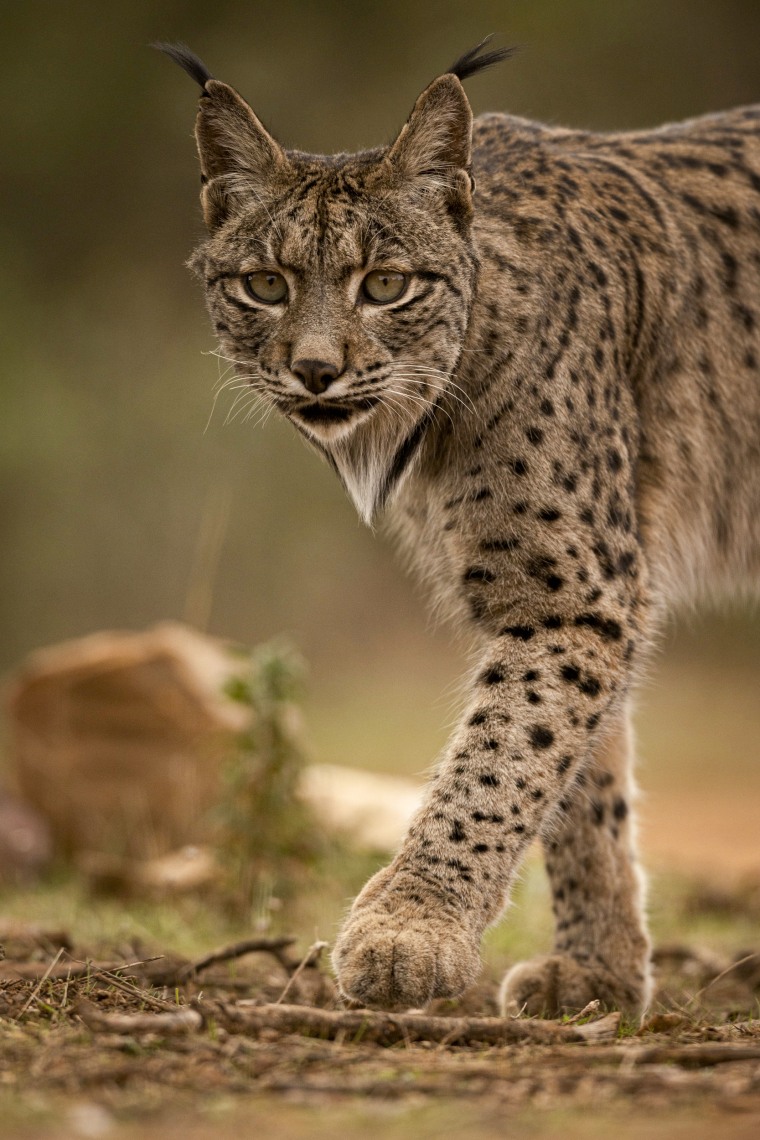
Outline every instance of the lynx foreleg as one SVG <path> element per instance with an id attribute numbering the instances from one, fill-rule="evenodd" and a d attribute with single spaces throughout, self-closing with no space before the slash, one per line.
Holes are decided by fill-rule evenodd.
<path id="1" fill-rule="evenodd" d="M 357 899 L 335 946 L 334 961 L 343 992 L 364 1004 L 385 1007 L 420 1007 L 433 997 L 459 994 L 477 975 L 481 934 L 499 915 L 524 852 L 582 773 L 607 718 L 616 717 L 627 678 L 628 644 L 618 620 L 595 613 L 556 618 L 537 626 L 509 626 L 493 639 L 481 661 L 468 710 L 443 759 L 406 840 L 393 862 L 371 879 Z"/>

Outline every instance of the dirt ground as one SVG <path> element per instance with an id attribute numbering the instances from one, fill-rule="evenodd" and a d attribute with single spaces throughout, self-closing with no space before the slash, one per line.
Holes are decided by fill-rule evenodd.
<path id="1" fill-rule="evenodd" d="M 453 1035 L 421 1040 L 403 1024 L 396 1040 L 374 1041 L 354 1024 L 330 1037 L 325 1027 L 245 1023 L 234 1017 L 273 1006 L 328 1012 L 340 1009 L 325 961 L 298 970 L 314 937 L 332 931 L 344 900 L 315 899 L 321 923 L 303 917 L 289 927 L 301 935 L 292 945 L 214 960 L 208 950 L 227 949 L 231 932 L 202 899 L 151 904 L 93 898 L 78 881 L 73 902 L 64 887 L 3 894 L 0 939 L 6 955 L 0 963 L 0 1136 L 9 1140 L 144 1140 L 237 1140 L 246 1136 L 331 1140 L 335 1135 L 401 1140 L 447 1137 L 603 1138 L 669 1140 L 754 1140 L 760 1133 L 760 876 L 752 868 L 752 816 L 735 795 L 722 833 L 719 812 L 698 843 L 693 816 L 675 797 L 662 796 L 654 829 L 651 804 L 646 804 L 644 836 L 653 877 L 650 906 L 656 943 L 657 994 L 643 1028 L 623 1021 L 599 1040 L 507 1041 L 460 1039 L 461 1021 L 494 1017 L 498 981 L 506 965 L 547 946 L 550 935 L 545 880 L 538 858 L 529 859 L 507 921 L 488 935 L 483 981 L 458 1003 L 441 1003 L 430 1012 L 451 1022 Z M 582 1022 L 598 1026 L 602 1011 L 591 1011 Z M 190 1023 L 165 1024 L 178 1013 Z M 139 1023 L 117 1020 L 134 1015 L 149 1019 Z M 674 861 L 690 873 L 673 876 Z M 728 861 L 727 851 L 747 854 Z"/>
<path id="2" fill-rule="evenodd" d="M 265 941 L 258 949 L 237 945 L 192 961 L 145 947 L 139 940 L 90 952 L 67 931 L 36 929 L 6 925 L 0 977 L 0 1134 L 4 1137 L 224 1138 L 252 1135 L 287 1137 L 370 1136 L 375 1137 L 548 1136 L 693 1137 L 754 1137 L 760 1133 L 760 946 L 723 956 L 684 945 L 661 946 L 656 954 L 658 990 L 651 1014 L 642 1028 L 591 1009 L 582 1019 L 546 1022 L 517 1019 L 503 1032 L 553 1036 L 555 1040 L 494 1041 L 496 977 L 490 976 L 458 1003 L 437 1003 L 421 1030 L 413 1017 L 393 1019 L 380 1030 L 361 1012 L 341 1010 L 327 968 L 301 945 Z M 721 900 L 707 896 L 692 905 L 719 908 Z M 311 1016 L 326 1020 L 322 1026 L 298 1024 Z"/>
<path id="3" fill-rule="evenodd" d="M 760 1134 L 760 882 L 757 815 L 758 796 L 756 671 L 729 685 L 711 670 L 679 664 L 664 686 L 652 686 L 641 714 L 641 843 L 645 863 L 653 873 L 650 906 L 656 950 L 657 993 L 645 1026 L 604 1022 L 603 1011 L 590 1011 L 578 1023 L 553 1022 L 556 1040 L 494 1040 L 475 1031 L 494 1015 L 498 981 L 506 965 L 545 949 L 551 937 L 546 883 L 537 859 L 527 861 L 506 921 L 487 936 L 483 980 L 464 999 L 427 1011 L 450 1022 L 450 1033 L 431 1022 L 428 1038 L 402 1017 L 387 1038 L 373 1041 L 371 1025 L 307 1025 L 310 1017 L 341 1015 L 325 960 L 297 971 L 315 938 L 331 939 L 344 905 L 373 867 L 360 867 L 332 893 L 305 897 L 297 920 L 277 911 L 268 929 L 298 934 L 293 945 L 208 961 L 209 953 L 250 935 L 251 925 L 231 928 L 200 899 L 137 905 L 133 899 L 104 901 L 66 884 L 0 892 L 0 1105 L 1 1140 L 198 1140 L 272 1136 L 282 1140 L 492 1138 L 587 1140 L 755 1140 Z M 433 741 L 413 741 L 413 754 L 434 754 Z M 406 724 L 393 726 L 395 740 L 408 736 Z M 296 1005 L 288 1025 L 276 1019 Z"/>

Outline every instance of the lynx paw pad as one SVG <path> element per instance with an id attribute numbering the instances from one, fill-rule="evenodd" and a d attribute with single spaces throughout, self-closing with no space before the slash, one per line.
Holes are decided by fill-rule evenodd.
<path id="1" fill-rule="evenodd" d="M 465 931 L 434 920 L 404 920 L 398 915 L 369 911 L 350 917 L 336 944 L 333 960 L 341 990 L 345 995 L 367 1006 L 388 1009 L 422 1008 L 434 998 L 457 996 L 475 980 L 479 967 L 479 950 Z"/>

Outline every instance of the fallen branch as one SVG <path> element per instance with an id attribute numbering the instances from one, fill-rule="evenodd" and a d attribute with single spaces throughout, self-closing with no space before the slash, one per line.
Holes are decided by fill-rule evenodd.
<path id="1" fill-rule="evenodd" d="M 87 1027 L 94 1032 L 116 1033 L 120 1034 L 155 1033 L 162 1035 L 179 1035 L 199 1030 L 204 1023 L 203 1016 L 194 1008 L 184 1006 L 170 1012 L 139 1014 L 105 1013 L 86 1000 L 80 1000 L 75 1007 L 75 1011 Z"/>
<path id="2" fill-rule="evenodd" d="M 385 1045 L 416 1041 L 452 1044 L 485 1044 L 585 1042 L 615 1039 L 621 1015 L 614 1013 L 585 1025 L 565 1025 L 558 1022 L 474 1017 L 451 1018 L 421 1014 L 394 1014 L 364 1010 L 329 1011 L 313 1007 L 275 1004 L 252 1005 L 242 1002 L 233 1005 L 205 1000 L 200 1007 L 207 1019 L 212 1020 L 232 1034 L 255 1035 L 264 1030 L 329 1039 L 341 1039 Z"/>
<path id="3" fill-rule="evenodd" d="M 82 1000 L 75 1011 L 93 1032 L 179 1034 L 198 1030 L 210 1020 L 231 1034 L 257 1036 L 262 1030 L 333 1040 L 337 1038 L 355 1043 L 376 1043 L 384 1046 L 417 1041 L 451 1044 L 481 1044 L 496 1045 L 529 1042 L 545 1044 L 606 1041 L 616 1037 L 621 1015 L 613 1013 L 585 1025 L 566 1025 L 558 1022 L 491 1018 L 451 1018 L 421 1014 L 392 1014 L 365 1010 L 331 1011 L 314 1007 L 273 1004 L 262 1005 L 232 1004 L 216 1001 L 197 1002 L 172 1012 L 149 1014 L 103 1013 L 90 1003 Z"/>
<path id="4" fill-rule="evenodd" d="M 655 1046 L 630 1053 L 626 1059 L 630 1065 L 635 1066 L 672 1063 L 685 1068 L 697 1068 L 750 1060 L 760 1060 L 760 1046 L 726 1043 L 720 1044 L 697 1044 L 689 1046 Z"/>

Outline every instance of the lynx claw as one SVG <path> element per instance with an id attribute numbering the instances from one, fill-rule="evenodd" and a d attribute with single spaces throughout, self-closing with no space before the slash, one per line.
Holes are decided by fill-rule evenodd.
<path id="1" fill-rule="evenodd" d="M 442 921 L 368 909 L 351 916 L 336 942 L 333 958 L 341 992 L 366 1006 L 387 1009 L 422 1008 L 434 998 L 457 996 L 475 980 L 479 967 L 478 949 L 467 932 Z"/>
<path id="2" fill-rule="evenodd" d="M 597 999 L 607 1008 L 620 1010 L 639 1017 L 646 1006 L 646 983 L 637 986 L 634 982 L 624 982 L 600 966 L 587 968 L 565 954 L 538 957 L 516 965 L 504 977 L 500 992 L 500 1009 L 505 1016 L 513 1016 L 522 1013 L 532 1016 L 554 1017 L 583 1009 L 590 1001 Z"/>

